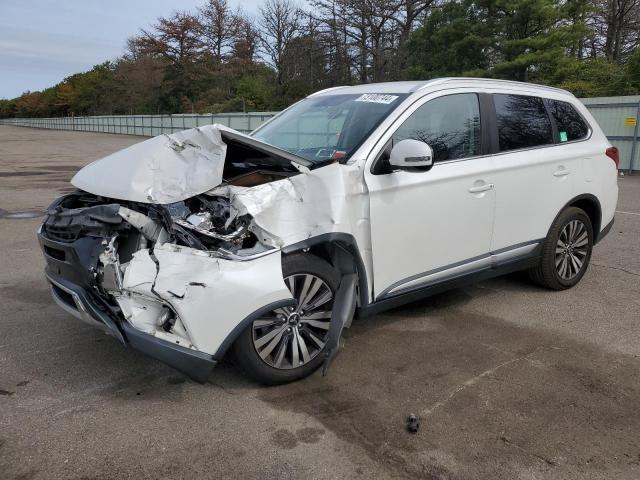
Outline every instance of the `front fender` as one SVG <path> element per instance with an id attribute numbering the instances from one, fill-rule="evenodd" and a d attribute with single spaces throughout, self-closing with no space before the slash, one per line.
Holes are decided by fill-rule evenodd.
<path id="1" fill-rule="evenodd" d="M 280 250 L 276 250 L 272 253 L 248 261 L 232 261 L 212 256 L 207 252 L 170 244 L 164 244 L 156 247 L 151 254 L 146 250 L 137 252 L 127 269 L 123 285 L 124 289 L 148 297 L 159 299 L 171 307 L 180 319 L 193 346 L 198 350 L 214 355 L 242 321 L 264 307 L 282 302 L 294 301 L 283 279 Z"/>

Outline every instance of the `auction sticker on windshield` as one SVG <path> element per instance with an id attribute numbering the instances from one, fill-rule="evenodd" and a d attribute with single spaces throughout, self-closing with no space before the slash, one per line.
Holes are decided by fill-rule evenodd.
<path id="1" fill-rule="evenodd" d="M 395 95 L 375 94 L 363 94 L 354 101 L 361 102 L 369 102 L 386 104 L 390 104 L 399 97 Z"/>

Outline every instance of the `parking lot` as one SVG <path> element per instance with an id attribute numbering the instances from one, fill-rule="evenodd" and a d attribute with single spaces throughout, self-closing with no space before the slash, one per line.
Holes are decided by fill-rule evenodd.
<path id="1" fill-rule="evenodd" d="M 640 479 L 640 177 L 620 178 L 621 193 L 613 231 L 595 250 L 590 267 L 582 282 L 572 290 L 554 293 L 531 285 L 521 273 L 491 280 L 358 321 L 345 333 L 346 343 L 325 378 L 318 373 L 296 384 L 267 388 L 251 383 L 228 360 L 217 367 L 205 385 L 196 384 L 172 369 L 118 344 L 114 339 L 75 320 L 52 303 L 42 272 L 44 266 L 35 235 L 43 210 L 56 197 L 69 190 L 72 174 L 86 163 L 144 139 L 140 137 L 0 127 L 0 479 L 243 478 L 605 479 Z M 405 430 L 405 419 L 411 412 L 422 418 L 419 432 L 412 435 Z"/>

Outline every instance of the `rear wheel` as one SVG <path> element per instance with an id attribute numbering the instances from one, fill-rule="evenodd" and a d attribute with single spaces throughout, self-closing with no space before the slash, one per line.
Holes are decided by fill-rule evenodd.
<path id="1" fill-rule="evenodd" d="M 593 248 L 593 229 L 589 216 L 582 210 L 575 207 L 569 207 L 561 213 L 554 223 L 543 245 L 543 250 L 540 264 L 530 271 L 531 278 L 537 283 L 550 289 L 559 290 L 570 288 L 577 284 L 586 272 Z"/>
<path id="2" fill-rule="evenodd" d="M 283 258 L 283 274 L 285 282 L 296 301 L 295 306 L 276 309 L 253 321 L 234 343 L 234 352 L 237 362 L 248 375 L 262 383 L 273 385 L 290 382 L 308 376 L 322 364 L 330 322 L 334 296 L 339 284 L 339 275 L 329 263 L 314 255 L 306 254 L 293 254 Z"/>

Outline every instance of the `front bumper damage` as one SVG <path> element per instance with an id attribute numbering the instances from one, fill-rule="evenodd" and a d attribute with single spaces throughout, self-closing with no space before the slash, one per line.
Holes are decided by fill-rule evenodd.
<path id="1" fill-rule="evenodd" d="M 291 305 L 294 301 L 282 278 L 280 250 L 276 250 L 260 257 L 242 262 L 212 257 L 205 252 L 170 244 L 157 245 L 151 255 L 148 249 L 138 250 L 125 268 L 119 290 L 112 290 L 108 297 L 95 289 L 94 275 L 108 246 L 102 240 L 82 238 L 70 243 L 49 239 L 40 231 L 38 235 L 47 263 L 45 272 L 55 302 L 68 313 L 92 326 L 99 327 L 125 344 L 173 367 L 200 382 L 204 382 L 217 362 L 221 359 L 237 334 L 266 309 L 273 309 Z"/>
<path id="2" fill-rule="evenodd" d="M 91 295 L 88 291 L 47 271 L 46 276 L 50 284 L 54 301 L 65 311 L 75 317 L 91 325 L 102 329 L 119 340 L 122 344 L 127 345 L 151 357 L 159 360 L 173 367 L 199 382 L 204 383 L 217 362 L 216 356 L 197 351 L 176 345 L 140 331 L 121 319 L 117 313 Z"/>

